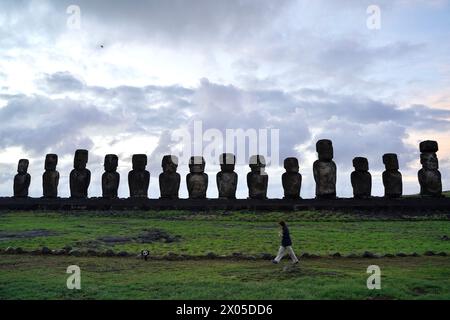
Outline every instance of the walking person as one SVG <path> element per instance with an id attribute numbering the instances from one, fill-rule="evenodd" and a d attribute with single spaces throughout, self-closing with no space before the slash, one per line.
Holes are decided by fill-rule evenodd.
<path id="1" fill-rule="evenodd" d="M 299 261 L 294 252 L 292 248 L 292 241 L 290 235 L 289 230 L 285 222 L 280 220 L 279 224 L 281 228 L 281 230 L 280 234 L 282 238 L 280 247 L 277 255 L 275 259 L 271 261 L 275 264 L 278 264 L 287 252 L 292 260 L 293 264 L 297 264 Z"/>

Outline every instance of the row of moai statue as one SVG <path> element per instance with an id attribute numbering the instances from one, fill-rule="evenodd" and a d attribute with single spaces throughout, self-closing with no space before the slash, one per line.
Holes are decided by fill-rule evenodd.
<path id="1" fill-rule="evenodd" d="M 331 141 L 326 139 L 317 141 L 316 148 L 318 158 L 313 165 L 313 173 L 316 184 L 316 198 L 329 199 L 336 198 L 336 177 L 337 169 L 333 159 L 333 147 Z M 441 196 L 442 190 L 441 175 L 438 169 L 438 160 L 436 154 L 438 150 L 438 145 L 436 141 L 422 141 L 420 145 L 420 159 L 422 167 L 418 173 L 422 196 Z M 90 171 L 86 167 L 88 160 L 88 150 L 76 150 L 74 160 L 74 168 L 70 174 L 70 193 L 72 198 L 87 198 L 91 175 Z M 235 156 L 229 153 L 225 153 L 220 156 L 221 171 L 217 173 L 216 180 L 220 199 L 236 199 L 236 194 L 238 175 L 234 172 L 236 160 Z M 150 173 L 146 170 L 147 158 L 146 154 L 135 154 L 132 158 L 132 169 L 128 175 L 130 198 L 147 198 L 150 179 Z M 159 177 L 160 194 L 162 199 L 178 199 L 181 177 L 177 172 L 178 160 L 177 156 L 167 155 L 162 158 L 162 172 Z M 267 199 L 268 176 L 265 170 L 265 159 L 261 154 L 250 157 L 249 165 L 251 170 L 247 175 L 247 183 L 250 199 Z M 186 177 L 189 199 L 205 199 L 208 185 L 208 176 L 205 172 L 205 159 L 200 156 L 192 156 L 189 162 L 190 173 Z M 402 176 L 399 170 L 397 154 L 387 153 L 382 158 L 385 168 L 382 177 L 386 198 L 397 198 L 402 196 Z M 357 157 L 352 160 L 355 171 L 351 173 L 351 182 L 355 199 L 371 198 L 372 179 L 367 159 L 362 157 Z M 284 167 L 286 171 L 282 176 L 282 183 L 285 199 L 300 199 L 300 191 L 303 178 L 299 172 L 299 163 L 297 158 L 289 157 L 284 160 Z M 120 176 L 117 171 L 118 163 L 117 155 L 109 154 L 104 157 L 104 167 L 105 171 L 102 176 L 102 197 L 107 198 L 117 198 Z M 56 198 L 58 194 L 59 173 L 56 169 L 58 158 L 57 154 L 47 154 L 45 161 L 45 171 L 43 175 L 43 198 Z M 18 173 L 14 179 L 14 197 L 27 197 L 31 178 L 27 171 L 29 163 L 27 159 L 20 159 L 18 166 Z"/>

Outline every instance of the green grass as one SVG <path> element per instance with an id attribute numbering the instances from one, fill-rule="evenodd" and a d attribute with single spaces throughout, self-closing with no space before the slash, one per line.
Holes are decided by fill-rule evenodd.
<path id="1" fill-rule="evenodd" d="M 403 219 L 396 217 L 395 219 L 379 216 L 374 217 L 322 212 L 270 213 L 236 212 L 199 213 L 164 211 L 160 212 L 113 212 L 109 213 L 83 212 L 79 213 L 33 212 L 16 212 L 0 214 L 0 232 L 16 232 L 40 229 L 56 232 L 57 235 L 44 237 L 0 239 L 0 248 L 4 249 L 9 246 L 32 250 L 46 246 L 52 249 L 60 249 L 67 245 L 84 251 L 93 246 L 98 250 L 126 251 L 136 253 L 145 248 L 150 250 L 152 255 L 161 256 L 171 252 L 178 254 L 197 255 L 204 255 L 210 252 L 220 255 L 230 255 L 235 252 L 251 255 L 266 253 L 275 253 L 279 244 L 277 221 L 284 219 L 288 222 L 296 251 L 324 255 L 336 252 L 343 254 L 354 253 L 358 254 L 368 251 L 380 254 L 404 252 L 421 254 L 428 250 L 450 253 L 450 242 L 441 240 L 442 235 L 450 236 L 450 219 L 445 215 L 424 218 L 410 217 Z M 135 241 L 118 244 L 109 244 L 101 242 L 91 243 L 100 237 L 107 236 L 136 236 L 150 228 L 157 228 L 181 237 L 179 242 L 170 243 L 159 242 L 144 244 Z"/>
<path id="2" fill-rule="evenodd" d="M 115 258 L 13 255 L 3 255 L 0 261 L 0 299 L 381 299 L 450 299 L 450 257 L 415 257 L 386 259 L 316 259 L 302 260 L 300 266 L 284 271 L 287 261 L 278 266 L 266 261 L 220 261 L 216 260 L 198 261 L 145 261 L 132 258 Z M 81 290 L 67 290 L 66 285 L 67 276 L 66 268 L 74 264 L 81 267 Z M 381 270 L 381 290 L 367 290 L 366 283 L 368 275 L 366 271 L 370 264 L 377 264 Z"/>

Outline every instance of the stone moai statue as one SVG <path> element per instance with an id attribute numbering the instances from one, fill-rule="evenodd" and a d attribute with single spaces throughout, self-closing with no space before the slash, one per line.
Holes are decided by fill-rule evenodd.
<path id="1" fill-rule="evenodd" d="M 79 149 L 75 151 L 74 164 L 74 168 L 70 174 L 70 190 L 72 198 L 87 198 L 90 181 L 91 177 L 91 173 L 86 167 L 88 160 L 88 151 L 83 149 Z"/>
<path id="2" fill-rule="evenodd" d="M 316 198 L 325 198 L 332 199 L 336 198 L 336 171 L 337 171 L 335 162 L 333 160 L 333 148 L 331 140 L 324 139 L 317 141 L 316 146 L 316 150 L 318 154 L 319 159 L 314 162 L 313 167 L 313 173 L 316 184 Z"/>
<path id="3" fill-rule="evenodd" d="M 302 176 L 299 172 L 299 163 L 297 158 L 293 157 L 289 157 L 284 160 L 284 167 L 286 171 L 282 176 L 282 183 L 284 191 L 284 199 L 300 199 L 300 193 L 302 180 Z"/>
<path id="4" fill-rule="evenodd" d="M 266 164 L 264 156 L 260 155 L 252 155 L 249 160 L 249 165 L 252 171 L 247 174 L 247 183 L 249 191 L 249 199 L 267 199 L 268 177 L 267 173 L 265 172 L 265 168 Z"/>
<path id="5" fill-rule="evenodd" d="M 134 154 L 132 157 L 132 169 L 128 175 L 128 180 L 130 195 L 131 198 L 148 198 L 148 192 L 150 177 L 150 173 L 146 170 L 147 160 L 147 155 L 143 154 Z"/>
<path id="6" fill-rule="evenodd" d="M 14 197 L 20 197 L 24 198 L 28 197 L 28 192 L 31 180 L 31 176 L 30 175 L 27 171 L 29 164 L 29 160 L 25 159 L 20 159 L 18 163 L 18 166 L 17 173 L 14 178 L 14 183 L 13 187 L 14 193 Z"/>
<path id="7" fill-rule="evenodd" d="M 353 160 L 353 165 L 355 169 L 351 174 L 351 182 L 353 189 L 354 198 L 363 199 L 370 198 L 371 196 L 372 183 L 372 179 L 371 175 L 368 170 L 369 170 L 369 166 L 367 158 L 361 157 L 355 157 Z"/>
<path id="8" fill-rule="evenodd" d="M 438 150 L 438 143 L 434 141 L 427 140 L 420 143 L 420 162 L 423 168 L 418 171 L 418 177 L 420 185 L 420 192 L 421 196 L 425 196 L 438 197 L 442 196 L 442 189 L 441 174 L 438 169 L 438 159 L 436 153 Z"/>
<path id="9" fill-rule="evenodd" d="M 105 171 L 102 176 L 102 194 L 103 198 L 110 198 L 110 199 L 118 197 L 118 190 L 120 179 L 120 175 L 117 171 L 118 163 L 118 156 L 114 154 L 107 154 L 104 159 L 104 169 Z"/>
<path id="10" fill-rule="evenodd" d="M 58 156 L 55 154 L 47 154 L 45 160 L 45 171 L 43 174 L 43 198 L 56 198 L 58 195 L 58 186 L 60 177 L 59 173 L 56 169 L 58 161 Z"/>
<path id="11" fill-rule="evenodd" d="M 402 176 L 398 169 L 399 169 L 399 165 L 397 155 L 393 153 L 388 153 L 383 155 L 382 159 L 385 166 L 385 170 L 382 175 L 383 184 L 385 189 L 385 197 L 392 198 L 398 198 L 402 196 Z"/>
<path id="12" fill-rule="evenodd" d="M 173 155 L 164 155 L 162 161 L 162 166 L 163 172 L 159 175 L 160 197 L 162 199 L 179 199 L 179 191 L 181 178 L 179 173 L 177 173 L 178 162 L 178 158 Z"/>
<path id="13" fill-rule="evenodd" d="M 234 172 L 235 164 L 236 159 L 234 155 L 229 153 L 225 153 L 220 155 L 219 162 L 220 160 L 221 171 L 217 173 L 216 177 L 217 187 L 218 187 L 219 199 L 236 199 L 236 192 L 238 179 L 238 175 Z"/>
<path id="14" fill-rule="evenodd" d="M 187 187 L 190 199 L 206 199 L 206 193 L 208 185 L 208 175 L 204 173 L 205 165 L 205 161 L 203 157 L 199 156 L 194 156 L 190 158 L 189 165 L 190 173 L 186 176 Z"/>

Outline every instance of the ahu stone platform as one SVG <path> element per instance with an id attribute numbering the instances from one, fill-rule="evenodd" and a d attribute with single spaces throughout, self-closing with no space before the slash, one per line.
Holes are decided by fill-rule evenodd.
<path id="1" fill-rule="evenodd" d="M 0 201 L 0 211 L 61 210 L 92 210 L 96 211 L 121 210 L 183 210 L 200 211 L 223 210 L 284 211 L 319 210 L 358 211 L 375 212 L 390 212 L 399 214 L 406 213 L 413 213 L 417 215 L 427 215 L 437 211 L 450 213 L 450 198 L 441 197 L 437 198 L 396 198 L 392 199 L 381 197 L 375 197 L 368 199 L 342 198 L 330 199 L 244 199 L 147 199 L 126 198 L 122 199 L 92 198 L 77 199 L 73 198 L 25 198 L 3 197 Z"/>

